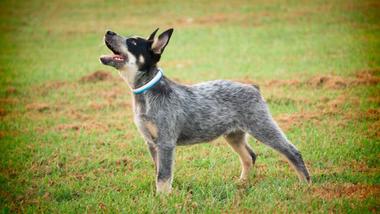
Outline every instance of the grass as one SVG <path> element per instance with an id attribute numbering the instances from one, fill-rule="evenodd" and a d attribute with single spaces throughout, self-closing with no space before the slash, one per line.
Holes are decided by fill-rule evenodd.
<path id="1" fill-rule="evenodd" d="M 5 1 L 0 2 L 0 207 L 2 213 L 18 212 L 69 213 L 100 212 L 143 213 L 222 213 L 319 212 L 356 213 L 379 212 L 380 176 L 379 166 L 380 142 L 379 82 L 380 54 L 380 4 L 376 1 L 241 1 L 161 1 L 79 1 Z M 112 69 L 99 65 L 98 56 L 109 52 L 101 41 L 106 28 L 126 35 L 137 34 L 146 36 L 156 28 L 174 27 L 175 31 L 160 63 L 167 76 L 180 82 L 191 83 L 215 79 L 230 79 L 259 84 L 273 114 L 292 142 L 301 150 L 313 177 L 313 183 L 310 187 L 299 183 L 292 169 L 275 152 L 252 139 L 250 143 L 258 153 L 258 159 L 248 182 L 239 184 L 240 164 L 237 157 L 221 138 L 212 143 L 178 148 L 176 152 L 176 162 L 173 194 L 167 197 L 155 196 L 154 171 L 146 146 L 133 123 L 129 89 Z M 90 75 L 99 70 L 108 78 L 102 81 L 80 81 L 83 76 Z"/>

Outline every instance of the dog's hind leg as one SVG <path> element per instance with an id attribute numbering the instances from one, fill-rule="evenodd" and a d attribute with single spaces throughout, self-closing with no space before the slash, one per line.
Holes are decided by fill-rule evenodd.
<path id="1" fill-rule="evenodd" d="M 247 179 L 248 177 L 249 172 L 251 168 L 255 162 L 256 158 L 256 154 L 253 151 L 249 145 L 246 140 L 246 136 L 245 132 L 241 131 L 237 131 L 228 134 L 224 136 L 228 143 L 232 148 L 239 156 L 242 168 L 240 179 L 243 180 Z"/>
<path id="2" fill-rule="evenodd" d="M 269 146 L 277 151 L 285 157 L 291 165 L 296 171 L 300 180 L 304 180 L 309 183 L 311 182 L 311 178 L 300 153 L 294 145 L 290 143 L 282 131 L 278 126 L 271 116 L 266 106 L 265 106 L 254 113 L 250 119 L 248 116 L 247 127 L 248 125 L 247 132 L 264 144 Z"/>

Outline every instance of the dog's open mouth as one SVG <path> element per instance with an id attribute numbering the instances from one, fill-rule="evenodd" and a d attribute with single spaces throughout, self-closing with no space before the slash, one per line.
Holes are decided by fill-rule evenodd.
<path id="1" fill-rule="evenodd" d="M 111 54 L 113 55 L 103 55 L 99 58 L 103 61 L 101 62 L 105 61 L 109 61 L 111 60 L 117 62 L 122 62 L 126 61 L 126 57 L 121 55 L 115 54 Z"/>
<path id="2" fill-rule="evenodd" d="M 109 63 L 114 63 L 113 65 L 122 65 L 120 64 L 123 63 L 127 60 L 127 57 L 125 56 L 120 55 L 116 54 L 112 54 L 114 55 L 102 55 L 100 58 L 100 60 L 103 64 L 108 65 L 112 65 L 112 64 Z"/>
<path id="3" fill-rule="evenodd" d="M 128 60 L 127 56 L 123 55 L 119 52 L 115 50 L 114 49 L 105 39 L 105 42 L 106 46 L 115 54 L 103 55 L 100 57 L 100 61 L 104 64 L 109 64 L 111 62 L 119 63 L 123 63 Z"/>

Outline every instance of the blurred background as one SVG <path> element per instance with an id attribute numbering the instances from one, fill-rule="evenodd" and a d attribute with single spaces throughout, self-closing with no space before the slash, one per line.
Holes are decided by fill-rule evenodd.
<path id="1" fill-rule="evenodd" d="M 379 74 L 380 56 L 380 2 L 371 0 L 357 1 L 324 0 L 306 1 L 295 0 L 213 1 L 115 1 L 69 1 L 5 1 L 0 2 L 0 207 L 1 213 L 18 212 L 92 212 L 99 211 L 122 212 L 320 212 L 379 211 L 379 183 L 380 121 Z M 163 68 L 166 76 L 176 81 L 187 84 L 216 79 L 226 79 L 258 84 L 275 118 L 293 143 L 301 150 L 313 176 L 314 184 L 310 187 L 299 184 L 293 171 L 276 153 L 252 139 L 250 141 L 259 156 L 249 182 L 242 184 L 236 182 L 240 169 L 239 159 L 221 138 L 210 144 L 178 148 L 173 197 L 159 198 L 154 196 L 154 171 L 147 149 L 134 124 L 129 89 L 112 68 L 101 65 L 98 59 L 100 55 L 109 53 L 102 40 L 107 28 L 123 35 L 147 36 L 158 27 L 163 31 L 168 28 L 174 28 L 174 33 L 159 65 Z"/>

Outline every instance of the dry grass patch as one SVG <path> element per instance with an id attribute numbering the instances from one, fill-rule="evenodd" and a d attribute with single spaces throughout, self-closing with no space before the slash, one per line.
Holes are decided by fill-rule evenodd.
<path id="1" fill-rule="evenodd" d="M 296 87 L 307 86 L 312 88 L 335 89 L 344 89 L 348 87 L 351 87 L 359 85 L 376 85 L 380 83 L 380 77 L 377 76 L 380 74 L 380 69 L 373 69 L 369 70 L 362 70 L 357 72 L 355 76 L 346 77 L 333 75 L 317 75 L 303 81 L 298 79 L 280 80 L 281 79 L 271 80 L 267 81 L 262 84 L 258 85 L 269 88 L 276 87 L 291 86 Z M 257 84 L 259 83 L 256 81 L 251 79 L 247 76 L 242 79 L 238 79 L 237 81 L 248 84 Z"/>
<path id="2" fill-rule="evenodd" d="M 51 107 L 49 104 L 45 103 L 31 103 L 26 105 L 26 109 L 29 111 L 34 111 L 43 112 L 47 111 L 52 108 Z"/>
<path id="3" fill-rule="evenodd" d="M 329 183 L 318 187 L 312 187 L 313 195 L 322 199 L 330 201 L 342 198 L 346 198 L 360 200 L 364 200 L 372 196 L 379 197 L 380 191 L 380 185 L 375 185 L 355 184 L 347 183 L 339 184 Z"/>
<path id="4" fill-rule="evenodd" d="M 291 129 L 291 128 L 295 126 L 297 127 L 301 125 L 305 122 L 319 122 L 321 119 L 322 114 L 319 112 L 299 112 L 301 113 L 290 114 L 286 114 L 280 115 L 275 117 L 275 119 L 279 124 L 281 128 L 285 131 L 287 131 Z"/>
<path id="5" fill-rule="evenodd" d="M 61 124 L 56 126 L 56 130 L 59 131 L 70 131 L 68 130 L 79 131 L 83 130 L 85 131 L 106 132 L 109 130 L 107 126 L 103 124 L 93 121 L 86 121 L 86 122 L 70 124 Z"/>
<path id="6" fill-rule="evenodd" d="M 101 81 L 114 80 L 114 79 L 110 72 L 99 70 L 92 73 L 82 77 L 80 80 L 81 83 L 93 83 Z"/>

